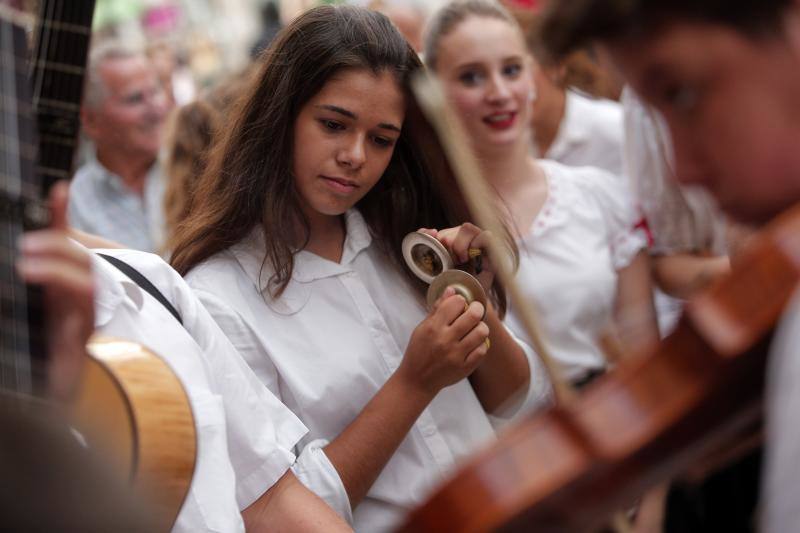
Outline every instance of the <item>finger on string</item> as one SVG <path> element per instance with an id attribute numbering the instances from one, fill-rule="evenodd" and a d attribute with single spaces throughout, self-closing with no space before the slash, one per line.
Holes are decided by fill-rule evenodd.
<path id="1" fill-rule="evenodd" d="M 50 192 L 49 199 L 49 203 L 51 214 L 51 222 L 50 227 L 54 229 L 65 230 L 68 228 L 67 215 L 69 192 L 68 182 L 65 180 L 60 180 L 53 185 Z"/>
<path id="2" fill-rule="evenodd" d="M 83 266 L 88 270 L 91 266 L 90 256 L 84 251 L 65 238 L 63 234 L 50 230 L 40 230 L 23 234 L 19 240 L 19 247 L 22 257 L 30 260 L 36 258 L 57 260 Z"/>
<path id="3" fill-rule="evenodd" d="M 21 259 L 16 264 L 18 270 L 23 279 L 28 283 L 45 285 L 49 288 L 55 288 L 76 296 L 91 296 L 93 292 L 93 280 L 91 274 L 84 269 L 65 264 L 59 261 L 36 260 L 32 261 Z"/>

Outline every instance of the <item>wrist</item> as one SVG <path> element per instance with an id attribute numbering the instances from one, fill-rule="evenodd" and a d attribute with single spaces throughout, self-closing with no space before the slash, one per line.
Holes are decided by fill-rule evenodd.
<path id="1" fill-rule="evenodd" d="M 439 388 L 426 385 L 419 377 L 407 371 L 407 370 L 402 364 L 392 375 L 386 383 L 386 387 L 396 391 L 398 395 L 404 402 L 408 402 L 419 405 L 423 408 L 431 402 L 438 392 Z"/>

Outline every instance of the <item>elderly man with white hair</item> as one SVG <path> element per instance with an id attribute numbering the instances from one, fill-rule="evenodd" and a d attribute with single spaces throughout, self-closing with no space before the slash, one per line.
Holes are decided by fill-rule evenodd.
<path id="1" fill-rule="evenodd" d="M 81 111 L 81 119 L 84 132 L 93 142 L 96 152 L 76 173 L 71 186 L 69 212 L 70 224 L 75 228 L 113 240 L 131 248 L 147 251 L 156 251 L 163 241 L 163 200 L 164 184 L 157 158 L 162 138 L 163 125 L 169 109 L 168 101 L 154 69 L 144 54 L 109 41 L 95 49 L 90 56 L 85 96 Z"/>

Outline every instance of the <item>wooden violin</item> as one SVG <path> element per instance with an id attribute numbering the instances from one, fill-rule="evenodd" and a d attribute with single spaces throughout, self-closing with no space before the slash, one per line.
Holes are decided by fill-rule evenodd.
<path id="1" fill-rule="evenodd" d="M 761 417 L 769 337 L 800 280 L 800 207 L 775 220 L 744 252 L 735 272 L 690 302 L 675 332 L 658 345 L 620 362 L 615 369 L 577 395 L 567 391 L 553 407 L 529 415 L 500 435 L 498 441 L 474 456 L 422 506 L 411 513 L 400 532 L 452 531 L 476 533 L 494 531 L 580 532 L 597 530 L 617 510 L 627 506 L 650 487 L 679 474 Z M 470 155 L 456 149 L 460 162 L 454 161 L 453 145 L 448 149 L 453 167 L 463 166 Z"/>

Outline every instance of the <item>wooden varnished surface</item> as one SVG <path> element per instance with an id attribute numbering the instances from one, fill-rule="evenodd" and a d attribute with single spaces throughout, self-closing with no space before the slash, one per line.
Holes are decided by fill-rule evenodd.
<path id="1" fill-rule="evenodd" d="M 163 531 L 168 531 L 173 523 L 188 491 L 195 465 L 196 439 L 194 419 L 188 399 L 181 384 L 168 365 L 159 357 L 136 343 L 115 339 L 94 337 L 88 347 L 92 357 L 86 369 L 80 393 L 73 407 L 76 428 L 84 437 L 89 445 L 105 455 L 125 475 L 129 475 L 134 487 L 162 514 Z"/>

